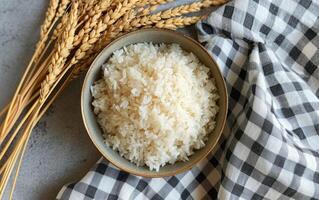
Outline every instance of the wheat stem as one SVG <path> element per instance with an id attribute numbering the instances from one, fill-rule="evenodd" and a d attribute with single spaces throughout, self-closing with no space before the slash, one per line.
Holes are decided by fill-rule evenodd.
<path id="1" fill-rule="evenodd" d="M 0 171 L 0 177 L 2 177 L 3 173 L 6 168 L 8 164 L 8 162 L 6 162 L 1 166 Z"/>
<path id="2" fill-rule="evenodd" d="M 7 123 L 3 123 L 1 127 L 2 128 L 2 132 L 0 136 L 0 143 L 9 133 L 19 117 L 19 116 L 23 111 L 24 107 L 25 108 L 25 104 L 21 104 L 23 105 L 22 107 L 16 102 L 21 102 L 19 101 L 18 100 L 22 98 L 26 101 L 31 94 L 33 90 L 32 91 L 33 86 L 37 83 L 36 80 L 39 80 L 42 76 L 40 75 L 45 66 L 45 63 L 47 62 L 44 62 L 33 77 L 28 83 L 22 90 L 21 94 L 18 95 L 18 99 L 16 101 L 15 107 L 13 108 L 12 112 L 8 118 L 7 121 Z M 50 57 L 51 56 L 47 57 L 50 58 Z"/>
<path id="3" fill-rule="evenodd" d="M 36 123 L 37 122 L 33 122 L 33 124 L 29 127 L 31 128 L 28 128 L 26 132 L 27 132 L 26 140 L 23 145 L 22 150 L 22 152 L 20 154 L 20 158 L 18 162 L 18 166 L 17 166 L 15 175 L 13 181 L 10 193 L 9 199 L 11 200 L 13 197 L 13 193 L 15 189 L 16 184 L 19 173 L 21 167 L 24 154 L 26 150 L 27 145 L 30 138 L 31 132 Z M 16 162 L 15 160 L 14 164 Z M 37 116 L 36 114 L 35 116 Z"/>
<path id="4" fill-rule="evenodd" d="M 35 63 L 37 64 L 32 68 L 31 69 L 28 76 L 26 77 L 25 84 L 24 83 L 23 88 L 27 87 L 26 86 L 26 84 L 30 84 L 30 82 L 36 75 L 37 77 L 37 71 L 35 70 L 39 70 L 39 68 L 44 68 L 47 63 L 49 58 L 51 58 L 52 52 L 51 53 L 51 54 L 47 56 L 47 57 L 42 63 L 39 67 L 39 63 Z M 40 56 L 40 61 L 42 58 L 43 57 L 50 46 L 51 41 L 50 40 L 48 44 L 45 48 L 44 51 Z"/>
<path id="5" fill-rule="evenodd" d="M 4 115 L 8 110 L 9 109 L 10 103 L 8 103 L 0 112 L 0 117 Z M 0 128 L 0 130 L 1 130 L 1 129 Z"/>
<path id="6" fill-rule="evenodd" d="M 11 167 L 13 162 L 14 157 L 15 159 L 15 155 L 13 152 L 13 155 L 9 158 L 8 162 L 7 166 L 8 165 L 6 169 L 5 167 L 4 173 L 1 178 L 0 187 L 0 199 L 3 199 L 4 191 L 7 185 L 9 176 L 11 173 L 13 169 L 13 167 Z"/>
<path id="7" fill-rule="evenodd" d="M 11 127 L 10 123 L 12 118 L 17 117 L 16 115 L 18 111 L 18 106 L 19 106 L 18 102 L 20 102 L 21 95 L 18 94 L 16 97 L 16 101 L 15 106 L 10 107 L 12 106 L 10 105 L 5 119 L 3 123 L 2 123 L 0 128 L 1 128 L 0 138 L 3 138 L 8 134 L 6 133 L 10 131 L 7 131 L 7 127 Z"/>
<path id="8" fill-rule="evenodd" d="M 31 131 L 34 126 L 40 119 L 58 96 L 64 89 L 67 85 L 71 79 L 71 73 L 70 75 L 66 80 L 61 86 L 55 94 L 45 106 L 41 111 L 39 114 L 40 108 L 36 111 L 36 113 L 32 119 L 32 125 L 27 128 L 26 133 L 22 134 L 26 137 L 26 140 L 23 146 L 23 150 L 22 150 L 16 171 L 16 173 L 13 180 L 13 184 L 10 193 L 10 198 L 8 199 L 12 199 L 14 190 L 16 185 L 17 180 L 21 166 L 24 153 L 25 153 L 26 147 L 31 134 Z M 7 167 L 7 162 L 6 162 L 3 167 L 4 167 L 0 169 L 0 175 L 2 172 L 6 165 Z M 38 104 L 33 105 L 36 106 L 40 104 Z M 17 161 L 13 161 L 14 164 Z M 0 159 L 1 161 L 1 157 Z"/>
<path id="9" fill-rule="evenodd" d="M 34 110 L 36 108 L 37 104 L 38 103 L 35 103 L 26 114 L 21 121 L 15 130 L 12 134 L 12 135 L 8 141 L 6 142 L 5 146 L 1 149 L 0 156 L 0 160 L 4 159 L 3 158 L 3 157 L 11 145 L 14 139 L 17 135 L 19 131 L 27 120 Z"/>
<path id="10" fill-rule="evenodd" d="M 27 134 L 23 134 L 22 137 L 16 146 L 14 150 L 13 155 L 12 157 L 8 158 L 9 162 L 7 167 L 5 171 L 4 180 L 1 180 L 0 191 L 0 198 L 1 200 L 4 193 L 4 189 L 5 189 L 7 184 L 8 184 L 9 179 L 9 175 L 12 174 L 14 167 L 21 149 L 24 145 L 25 143 L 25 146 L 28 140 L 32 129 L 34 125 L 32 122 L 34 120 L 37 115 L 36 114 L 38 113 L 35 113 L 31 119 L 30 121 L 32 121 L 27 125 L 26 130 Z"/>
<path id="11" fill-rule="evenodd" d="M 21 147 L 20 142 L 22 145 L 23 141 L 22 139 L 21 141 L 19 141 L 17 146 L 14 150 L 11 157 L 8 158 L 7 163 L 8 163 L 6 168 L 5 168 L 3 176 L 1 177 L 0 188 L 0 199 L 3 199 L 4 192 L 9 180 L 10 176 L 9 176 L 12 172 L 14 168 L 14 163 L 17 158 L 18 154 L 19 150 L 20 152 Z"/>

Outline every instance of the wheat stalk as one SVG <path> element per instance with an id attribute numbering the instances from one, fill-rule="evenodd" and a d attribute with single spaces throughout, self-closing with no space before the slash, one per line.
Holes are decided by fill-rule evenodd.
<path id="1" fill-rule="evenodd" d="M 49 32 L 53 27 L 54 24 L 58 21 L 60 17 L 62 17 L 66 10 L 68 5 L 70 4 L 70 0 L 61 0 L 57 8 L 56 6 L 56 2 L 52 3 L 55 4 L 51 7 L 54 8 L 56 10 L 56 14 L 54 16 L 53 9 L 49 9 L 48 12 L 47 22 L 43 23 L 46 25 L 41 27 L 40 37 L 43 37 L 42 42 L 40 38 L 40 40 L 39 44 L 38 42 L 38 47 L 39 49 L 36 57 L 35 60 L 36 63 L 40 60 L 46 51 L 53 39 L 50 40 L 48 45 L 45 45 L 46 40 L 47 42 Z M 48 22 L 51 21 L 51 24 Z"/>
<path id="2" fill-rule="evenodd" d="M 174 8 L 170 9 L 151 15 L 142 16 L 133 20 L 130 25 L 135 27 L 150 26 L 150 25 L 159 23 L 165 19 L 168 19 L 181 16 L 185 14 L 191 13 L 199 11 L 203 8 L 205 8 L 214 5 L 220 4 L 221 0 L 205 0 L 203 1 L 197 2 L 190 4 L 184 5 Z M 128 30 L 130 26 L 126 26 L 126 30 Z M 148 9 L 147 12 L 149 12 Z"/>
<path id="3" fill-rule="evenodd" d="M 47 51 L 54 38 L 49 40 L 48 44 L 44 45 L 48 39 L 48 35 L 60 17 L 62 17 L 66 11 L 69 4 L 70 4 L 70 0 L 61 0 L 58 5 L 58 7 L 56 6 L 57 2 L 58 1 L 55 1 L 51 2 L 48 10 L 46 19 L 41 28 L 40 39 L 39 43 L 37 45 L 37 49 L 34 55 L 34 63 L 37 64 L 43 57 Z M 36 70 L 36 66 L 30 66 L 30 70 L 25 80 L 25 83 L 28 83 L 31 78 L 34 74 Z M 55 16 L 54 17 L 54 12 L 56 12 Z M 50 22 L 51 24 L 49 28 L 49 26 Z M 66 14 L 64 17 L 65 18 Z"/>
<path id="4" fill-rule="evenodd" d="M 78 4 L 74 2 L 72 10 L 69 17 L 68 24 L 65 29 L 60 42 L 58 45 L 57 50 L 51 59 L 50 63 L 48 67 L 49 73 L 44 80 L 41 85 L 39 103 L 43 103 L 43 102 L 47 96 L 50 89 L 50 88 L 54 82 L 56 75 L 57 77 L 62 70 L 61 67 L 64 63 L 72 47 L 74 33 L 77 22 L 77 8 Z M 12 136 L 9 140 L 9 141 L 0 154 L 0 159 L 1 159 L 11 143 L 14 137 L 13 138 Z M 28 117 L 29 117 L 27 113 L 24 117 L 16 130 L 20 129 Z M 17 130 L 13 134 L 13 136 L 17 135 Z"/>
<path id="5" fill-rule="evenodd" d="M 77 9 L 78 3 L 73 3 L 72 10 L 70 14 L 68 24 L 66 27 L 61 40 L 58 45 L 56 53 L 53 56 L 49 65 L 49 70 L 50 72 L 42 84 L 40 92 L 40 97 L 36 104 L 34 104 L 22 121 L 19 125 L 15 132 L 19 131 L 22 125 L 29 116 L 38 105 L 40 106 L 44 101 L 48 94 L 47 88 L 52 84 L 52 77 L 54 80 L 54 75 L 58 75 L 59 70 L 61 65 L 63 65 L 72 47 L 73 39 L 77 22 Z M 17 160 L 17 156 L 13 153 L 14 155 L 9 158 L 6 162 L 8 162 L 7 166 L 4 173 L 0 186 L 0 198 L 3 194 L 4 188 L 6 187 L 8 180 L 8 174 L 11 174 L 13 167 Z M 39 109 L 38 109 L 31 118 L 31 122 L 28 124 L 25 132 L 15 148 L 18 153 L 21 153 L 21 145 L 25 146 L 29 138 L 32 129 L 35 123 L 34 120 L 37 116 Z M 5 148 L 1 153 L 1 158 L 2 160 L 3 152 L 7 151 L 7 144 Z M 12 137 L 8 140 L 11 142 Z M 15 186 L 15 180 L 13 185 Z"/>
<path id="6" fill-rule="evenodd" d="M 38 43 L 38 47 L 35 54 L 34 63 L 37 64 L 43 57 L 47 51 L 51 44 L 54 39 L 55 39 L 54 36 L 52 37 L 46 45 L 45 44 L 48 39 L 48 36 L 52 29 L 59 19 L 63 16 L 67 9 L 69 4 L 70 4 L 70 0 L 61 0 L 59 3 L 58 7 L 56 7 L 55 3 L 51 3 L 55 5 L 51 7 L 51 10 L 49 6 L 48 15 L 48 16 L 45 21 L 51 20 L 51 24 L 49 28 L 47 27 L 46 28 L 42 27 L 44 29 L 42 30 L 47 29 L 45 33 L 43 31 L 43 37 L 42 41 L 40 38 L 40 43 Z M 36 68 L 33 66 L 34 67 L 30 69 L 29 76 L 27 77 L 25 82 L 28 82 L 30 78 L 33 74 L 35 72 Z M 53 11 L 52 9 L 53 7 L 56 11 L 56 13 L 53 19 L 52 20 L 53 15 Z M 43 23 L 48 25 L 46 26 L 49 26 L 49 23 L 45 23 Z"/>
<path id="7" fill-rule="evenodd" d="M 42 52 L 45 46 L 45 43 L 48 37 L 48 33 L 52 24 L 59 4 L 58 0 L 51 0 L 49 6 L 49 7 L 46 13 L 46 17 L 44 22 L 41 27 L 40 32 L 40 39 L 37 45 L 36 49 L 39 50 L 36 52 Z M 36 55 L 33 61 L 37 62 L 38 61 L 39 53 L 34 54 Z"/>
<path id="8" fill-rule="evenodd" d="M 40 35 L 40 39 L 37 45 L 37 46 L 36 50 L 29 63 L 26 69 L 15 93 L 12 99 L 5 118 L 1 127 L 0 134 L 0 138 L 1 138 L 5 137 L 6 127 L 7 129 L 7 124 L 10 123 L 10 115 L 14 115 L 16 113 L 12 113 L 12 110 L 21 110 L 21 108 L 19 109 L 17 102 L 18 95 L 24 83 L 24 80 L 28 78 L 28 74 L 32 67 L 33 62 L 37 60 L 39 53 L 43 49 L 43 45 L 47 39 L 48 31 L 49 33 L 50 28 L 49 28 L 52 24 L 53 19 L 58 5 L 58 0 L 51 0 L 49 4 L 49 6 L 46 13 L 46 17 L 44 22 L 42 26 L 41 25 Z M 10 130 L 12 126 L 9 126 Z M 20 113 L 22 112 L 17 112 Z"/>
<path id="9" fill-rule="evenodd" d="M 63 33 L 60 41 L 57 46 L 57 50 L 53 56 L 52 57 L 50 64 L 48 65 L 48 69 L 49 73 L 41 84 L 40 97 L 40 101 L 42 104 L 48 94 L 49 91 L 51 86 L 52 86 L 56 79 L 63 69 L 64 64 L 66 61 L 67 57 L 68 57 L 73 46 L 74 37 L 76 28 L 77 22 L 78 3 L 74 2 L 73 5 L 67 24 Z"/>

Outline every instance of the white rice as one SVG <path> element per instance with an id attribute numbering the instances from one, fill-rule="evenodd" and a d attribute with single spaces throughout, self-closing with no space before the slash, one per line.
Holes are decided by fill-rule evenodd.
<path id="1" fill-rule="evenodd" d="M 178 44 L 167 45 L 163 44 L 157 45 L 150 43 L 139 43 L 127 46 L 122 49 L 115 51 L 111 58 L 103 66 L 103 77 L 94 84 L 91 89 L 94 100 L 93 104 L 97 119 L 104 132 L 105 143 L 126 158 L 139 166 L 147 165 L 152 170 L 156 170 L 168 163 L 172 164 L 178 161 L 186 161 L 195 150 L 203 147 L 208 135 L 215 127 L 215 117 L 218 111 L 216 103 L 218 96 L 214 82 L 210 76 L 210 70 L 200 62 L 194 55 L 183 50 Z"/>

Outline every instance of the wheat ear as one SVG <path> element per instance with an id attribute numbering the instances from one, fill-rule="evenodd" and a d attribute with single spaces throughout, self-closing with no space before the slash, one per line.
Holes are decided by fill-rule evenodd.
<path id="1" fill-rule="evenodd" d="M 119 27 L 118 26 L 119 23 L 127 23 L 135 16 L 135 13 L 133 9 L 132 9 L 138 1 L 139 0 L 126 0 L 122 3 L 119 3 L 115 9 L 106 14 L 103 18 L 103 24 L 104 24 L 108 25 L 104 28 L 108 28 L 99 39 L 99 41 L 97 45 L 91 49 L 89 49 L 88 53 L 83 59 L 87 58 L 91 56 L 92 52 L 96 52 L 103 46 L 105 42 L 102 40 L 109 38 L 109 35 L 112 34 L 114 35 L 114 32 L 118 32 L 121 31 Z M 124 16 L 123 19 L 119 19 L 123 16 Z M 124 18 L 124 22 L 123 21 Z"/>
<path id="2" fill-rule="evenodd" d="M 150 7 L 151 6 L 157 6 L 169 3 L 170 2 L 175 1 L 173 0 L 142 0 L 136 3 L 137 8 L 138 7 L 142 7 L 146 9 Z"/>
<path id="3" fill-rule="evenodd" d="M 65 15 L 64 15 L 68 7 L 69 4 L 70 6 L 70 0 L 61 0 L 56 11 L 56 13 L 54 17 L 55 18 L 51 20 L 51 25 L 47 30 L 46 34 L 42 37 L 45 39 L 39 41 L 42 43 L 38 43 L 38 45 L 39 49 L 37 50 L 35 54 L 36 56 L 34 61 L 35 65 L 39 64 L 38 63 L 43 57 L 47 51 L 53 41 L 53 40 L 57 39 L 55 37 L 56 33 L 53 33 L 52 37 L 51 38 L 47 44 L 45 44 L 48 39 L 48 36 L 54 26 L 57 22 L 62 16 L 65 17 Z M 33 67 L 30 71 L 29 75 L 26 80 L 27 83 L 33 74 L 36 69 L 36 66 Z M 56 29 L 59 28 L 60 23 L 59 23 Z M 50 18 L 52 17 L 52 14 L 49 14 Z M 60 30 L 57 31 L 61 31 L 62 28 L 62 26 Z"/>
<path id="4" fill-rule="evenodd" d="M 48 66 L 48 73 L 45 79 L 41 84 L 40 97 L 40 102 L 43 103 L 49 92 L 50 88 L 57 78 L 63 69 L 64 64 L 73 46 L 74 36 L 77 23 L 78 5 L 78 3 L 74 2 L 72 6 L 71 12 L 70 12 L 68 21 L 64 31 L 63 31 L 61 39 L 58 43 L 56 52 L 53 55 L 50 63 Z"/>
<path id="5" fill-rule="evenodd" d="M 159 28 L 172 29 L 182 28 L 183 27 L 194 24 L 205 17 L 201 16 L 196 16 L 194 17 L 180 17 L 168 19 L 167 20 L 163 20 L 155 24 L 155 27 Z"/>
<path id="6" fill-rule="evenodd" d="M 98 21 L 98 20 L 102 14 L 102 12 L 106 10 L 110 4 L 112 2 L 109 0 L 103 0 L 94 6 L 94 7 L 89 13 L 90 18 L 88 20 L 80 30 L 77 34 L 74 39 L 74 46 L 76 46 L 80 44 L 85 35 L 89 33 L 93 28 L 93 27 L 97 25 Z"/>
<path id="7" fill-rule="evenodd" d="M 203 1 L 197 2 L 176 7 L 177 8 L 168 9 L 168 10 L 157 13 L 162 19 L 168 19 L 173 17 L 177 17 L 182 15 L 200 11 L 202 8 L 206 8 L 211 6 L 214 5 L 220 4 L 222 1 L 224 4 L 225 0 L 205 0 Z"/>
<path id="8" fill-rule="evenodd" d="M 56 40 L 61 32 L 62 32 L 64 27 L 65 27 L 66 23 L 67 23 L 68 15 L 64 15 L 61 20 L 60 22 L 57 26 L 53 32 L 51 39 L 51 41 Z"/>
<path id="9" fill-rule="evenodd" d="M 198 2 L 197 2 L 190 4 L 180 6 L 160 12 L 156 13 L 156 14 L 139 17 L 133 20 L 130 25 L 131 26 L 137 27 L 148 26 L 159 23 L 165 19 L 182 16 L 182 15 L 190 13 L 196 12 L 202 9 L 216 4 L 222 2 L 226 2 L 223 0 L 206 0 Z M 124 28 L 126 29 L 126 32 L 128 30 L 129 26 L 128 26 Z"/>
<path id="10" fill-rule="evenodd" d="M 63 27 L 58 26 L 62 23 L 59 23 L 55 30 L 56 33 L 53 32 L 53 33 L 49 41 L 45 46 L 45 44 L 48 39 L 48 36 L 54 26 L 61 17 L 65 18 L 66 15 L 64 15 L 68 7 L 69 4 L 70 6 L 70 0 L 61 0 L 59 4 L 55 15 L 53 19 L 51 19 L 51 24 L 50 27 L 45 28 L 47 29 L 46 33 L 43 37 L 43 41 L 42 42 L 40 38 L 40 42 L 37 47 L 39 47 L 35 54 L 36 56 L 34 60 L 35 64 L 35 65 L 39 64 L 38 63 L 43 57 L 47 51 L 54 39 L 55 41 L 57 33 L 61 31 Z M 33 67 L 30 71 L 29 75 L 26 80 L 27 83 L 33 74 L 36 69 L 36 65 L 35 67 L 34 65 Z M 51 14 L 54 12 L 49 12 L 51 13 L 48 17 L 52 18 L 53 14 Z"/>
<path id="11" fill-rule="evenodd" d="M 135 6 L 135 4 L 139 1 L 137 0 L 125 0 L 121 3 L 119 3 L 115 9 L 110 11 L 111 12 L 107 13 L 103 19 L 103 23 L 109 25 L 113 24 L 126 13 Z"/>
<path id="12" fill-rule="evenodd" d="M 59 4 L 58 0 L 51 0 L 47 11 L 45 20 L 42 25 L 40 31 L 40 38 L 36 48 L 37 50 L 35 54 L 36 55 L 34 61 L 36 62 L 38 61 L 39 53 L 44 49 L 45 45 L 45 43 L 48 37 L 48 33 L 55 17 L 56 12 Z"/>
<path id="13" fill-rule="evenodd" d="M 137 6 L 142 7 L 137 11 L 141 12 L 140 15 L 141 16 L 147 15 L 154 11 L 161 5 L 166 4 L 174 0 L 163 0 L 159 1 L 149 0 L 143 0 L 138 3 L 137 2 Z M 146 5 L 148 6 L 145 6 Z"/>
<path id="14" fill-rule="evenodd" d="M 82 44 L 76 51 L 74 56 L 70 62 L 70 66 L 76 64 L 81 60 L 85 59 L 89 57 L 92 50 L 93 46 L 100 38 L 103 31 L 105 31 L 108 26 L 112 24 L 122 16 L 131 8 L 135 5 L 134 4 L 139 0 L 124 0 L 123 2 L 118 4 L 115 10 L 109 13 L 102 19 L 98 23 L 94 31 L 90 32 L 90 34 L 86 34 L 83 39 Z"/>
<path id="15" fill-rule="evenodd" d="M 52 41 L 56 39 L 63 29 L 63 28 L 65 25 L 66 24 L 68 15 L 64 15 L 65 12 L 70 2 L 70 0 L 61 0 L 61 2 L 58 9 L 56 16 L 58 17 L 62 17 L 60 22 L 54 30 L 52 35 L 51 40 Z"/>
<path id="16" fill-rule="evenodd" d="M 63 16 L 64 12 L 65 14 L 66 9 L 70 2 L 70 0 L 61 0 L 61 1 L 58 8 L 57 12 L 56 17 L 60 17 Z"/>
<path id="17" fill-rule="evenodd" d="M 94 48 L 90 49 L 88 53 L 85 56 L 83 60 L 85 60 L 86 61 L 80 63 L 73 68 L 72 72 L 72 76 L 71 80 L 75 78 L 87 69 L 88 63 L 91 63 L 95 57 L 97 53 L 101 51 L 104 47 L 122 31 L 125 25 L 129 24 L 129 23 L 135 16 L 135 12 L 131 10 L 131 11 L 126 13 L 123 17 L 114 24 L 107 29 L 108 30 L 104 32 L 103 36 L 99 38 L 99 40 Z"/>
<path id="18" fill-rule="evenodd" d="M 132 31 L 137 29 L 139 27 L 135 27 L 130 23 L 130 19 L 135 17 L 131 14 L 127 14 L 124 18 L 118 21 L 109 29 L 108 30 L 105 35 L 103 35 L 102 39 L 99 43 L 98 48 L 92 52 L 96 52 L 94 56 L 91 56 L 95 53 L 88 54 L 90 55 L 87 61 L 78 66 L 75 67 L 72 72 L 73 74 L 73 78 L 77 77 L 80 73 L 86 70 L 89 65 L 93 60 L 98 52 L 100 52 L 102 48 L 108 44 L 114 38 L 126 33 L 127 32 Z M 183 17 L 166 20 L 162 20 L 155 24 L 155 27 L 159 28 L 174 29 L 181 28 L 185 26 L 193 24 L 203 18 L 202 16 L 194 17 Z M 121 32 L 125 29 L 123 28 L 126 27 L 125 32 Z M 127 25 L 129 24 L 130 26 Z"/>
<path id="19" fill-rule="evenodd" d="M 81 12 L 79 18 L 81 20 L 83 20 L 84 18 L 84 20 L 89 17 L 87 14 L 90 10 L 92 10 L 97 3 L 99 1 L 95 0 L 82 0 L 81 3 L 82 7 Z"/>
<path id="20" fill-rule="evenodd" d="M 118 36 L 125 33 L 136 29 L 140 27 L 139 25 L 135 26 L 137 24 L 132 24 L 131 20 L 135 17 L 135 16 L 134 12 L 130 11 L 132 12 L 127 13 L 123 18 L 119 20 L 107 30 L 101 38 L 101 40 L 99 41 L 97 46 L 89 53 L 84 57 L 88 59 L 88 60 L 80 65 L 75 67 L 72 72 L 74 77 L 76 77 L 82 72 L 86 70 L 89 65 L 93 60 L 98 52 L 100 52 L 103 48 L 105 46 L 113 39 Z M 193 24 L 202 19 L 202 16 L 199 17 L 185 17 L 175 18 L 167 20 L 163 20 L 157 21 L 159 22 L 155 24 L 155 27 L 161 28 L 174 29 L 180 28 L 185 26 Z M 121 33 L 124 29 L 126 31 L 122 33 Z"/>

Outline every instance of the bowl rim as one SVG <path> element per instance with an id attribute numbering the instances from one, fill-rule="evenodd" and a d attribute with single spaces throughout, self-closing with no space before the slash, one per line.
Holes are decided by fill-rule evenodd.
<path id="1" fill-rule="evenodd" d="M 223 133 L 225 127 L 227 115 L 228 105 L 228 96 L 226 84 L 224 78 L 218 65 L 215 60 L 211 55 L 199 42 L 192 38 L 182 33 L 173 30 L 156 28 L 145 28 L 127 33 L 115 39 L 103 48 L 95 58 L 91 64 L 85 76 L 81 90 L 81 110 L 82 120 L 84 124 L 86 131 L 94 145 L 102 155 L 105 158 L 112 164 L 121 170 L 131 174 L 148 178 L 158 178 L 162 177 L 173 176 L 184 172 L 194 167 L 198 163 L 209 155 L 213 150 L 220 139 L 220 138 Z M 221 128 L 216 140 L 214 142 L 205 153 L 195 158 L 190 165 L 186 165 L 179 168 L 175 170 L 159 173 L 158 172 L 149 170 L 150 173 L 142 173 L 131 170 L 111 158 L 100 149 L 99 145 L 95 142 L 96 138 L 94 138 L 92 133 L 87 124 L 88 123 L 86 119 L 86 114 L 84 110 L 84 92 L 85 88 L 89 87 L 87 83 L 88 83 L 88 76 L 91 72 L 94 67 L 94 63 L 98 60 L 104 51 L 104 50 L 108 48 L 115 43 L 132 35 L 137 34 L 144 32 L 155 32 L 164 32 L 177 35 L 186 39 L 195 44 L 198 48 L 202 49 L 205 54 L 207 54 L 210 59 L 215 65 L 217 69 L 218 74 L 222 79 L 222 90 L 224 90 L 225 108 L 226 113 L 224 115 L 223 119 L 221 119 Z M 125 159 L 129 162 L 131 161 Z"/>

